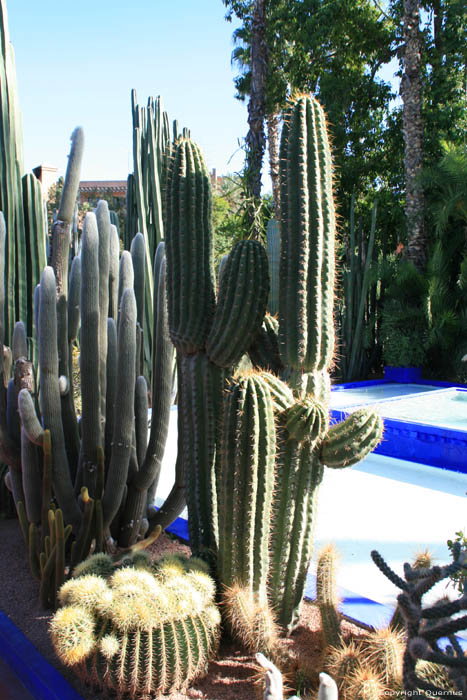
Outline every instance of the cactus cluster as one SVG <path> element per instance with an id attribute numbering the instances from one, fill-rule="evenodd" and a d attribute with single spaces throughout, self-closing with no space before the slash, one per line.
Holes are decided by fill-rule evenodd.
<path id="1" fill-rule="evenodd" d="M 39 384 L 35 387 L 25 328 L 21 321 L 16 324 L 12 341 L 12 378 L 3 352 L 0 359 L 0 442 L 2 457 L 10 466 L 10 484 L 30 554 L 31 567 L 42 583 L 41 602 L 54 605 L 56 587 L 60 584 L 69 565 L 73 566 L 88 555 L 92 543 L 98 552 L 115 542 L 125 548 L 148 530 L 147 497 L 158 477 L 167 435 L 171 392 L 173 349 L 168 337 L 163 242 L 156 257 L 154 306 L 155 310 L 152 386 L 154 406 L 148 443 L 148 385 L 143 373 L 145 261 L 144 241 L 141 233 L 134 238 L 130 252 L 124 251 L 121 257 L 117 231 L 111 224 L 107 202 L 102 201 L 85 217 L 79 257 L 75 257 L 68 274 L 70 221 L 78 185 L 83 139 L 80 128 L 73 132 L 71 150 L 59 214 L 52 231 L 51 266 L 45 267 L 35 293 L 35 307 Z M 72 390 L 72 352 L 79 341 L 82 414 L 78 422 Z M 55 551 L 52 542 L 46 547 L 47 537 L 54 541 L 56 526 L 48 522 L 58 517 L 65 521 Z M 5 254 L 5 236 L 0 234 L 0 260 Z M 65 548 L 63 534 L 71 538 Z"/>
<path id="2" fill-rule="evenodd" d="M 340 468 L 356 463 L 372 450 L 382 437 L 382 420 L 371 411 L 363 410 L 335 428 L 328 429 L 329 370 L 334 352 L 333 309 L 335 219 L 332 186 L 332 165 L 323 110 L 313 98 L 301 97 L 291 107 L 282 133 L 281 154 L 280 288 L 278 292 L 279 322 L 265 312 L 268 299 L 269 276 L 266 252 L 258 241 L 238 242 L 223 264 L 216 301 L 213 269 L 209 178 L 199 149 L 185 138 L 176 146 L 168 180 L 166 225 L 169 331 L 178 354 L 179 380 L 179 468 L 185 476 L 191 546 L 196 553 L 217 561 L 217 575 L 222 586 L 251 592 L 257 603 L 267 598 L 280 625 L 291 632 L 297 621 L 310 557 L 317 492 L 325 467 Z M 241 372 L 242 360 L 248 351 L 255 371 Z"/>
<path id="3" fill-rule="evenodd" d="M 220 614 L 214 602 L 215 584 L 207 573 L 203 562 L 171 555 L 152 566 L 148 559 L 135 557 L 129 558 L 117 569 L 107 555 L 97 555 L 83 564 L 77 575 L 62 586 L 59 595 L 61 606 L 50 623 L 50 633 L 56 653 L 65 664 L 72 667 L 81 678 L 95 687 L 112 690 L 119 696 L 142 697 L 157 695 L 181 689 L 207 671 L 207 663 L 217 649 L 220 627 Z"/>
<path id="4" fill-rule="evenodd" d="M 1 215 L 0 228 L 7 232 L 5 248 L 0 264 L 0 344 L 10 345 L 15 323 L 20 318 L 25 324 L 28 337 L 32 337 L 34 324 L 33 301 L 34 288 L 46 263 L 46 229 L 40 181 L 32 174 L 24 174 L 23 155 L 22 120 L 18 99 L 14 51 L 9 39 L 6 2 L 1 0 L 0 5 L 0 122 L 2 127 L 0 131 L 0 207 Z"/>

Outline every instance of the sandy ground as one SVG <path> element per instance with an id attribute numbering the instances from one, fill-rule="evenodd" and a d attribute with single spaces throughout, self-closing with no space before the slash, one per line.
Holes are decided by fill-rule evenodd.
<path id="1" fill-rule="evenodd" d="M 84 700 L 94 700 L 103 696 L 79 681 L 71 670 L 61 665 L 56 658 L 48 634 L 48 624 L 52 613 L 41 609 L 38 600 L 38 585 L 29 572 L 25 546 L 16 520 L 0 521 L 0 543 L 1 563 L 0 608 L 36 647 L 49 663 L 59 670 Z M 226 639 L 221 644 L 217 659 L 211 662 L 208 675 L 183 694 L 176 693 L 166 697 L 172 700 L 181 700 L 185 698 L 198 698 L 202 700 L 257 700 L 263 696 L 255 680 L 259 672 L 253 658 Z M 319 629 L 319 614 L 313 605 L 305 604 L 299 626 L 290 639 L 283 641 L 283 649 L 288 659 L 287 668 L 291 686 L 296 688 L 297 677 L 316 679 L 321 667 L 321 637 Z M 164 535 L 151 547 L 151 553 L 155 556 L 164 552 L 178 550 L 189 552 L 188 547 Z M 364 633 L 361 629 L 344 621 L 343 630 L 346 635 Z"/>

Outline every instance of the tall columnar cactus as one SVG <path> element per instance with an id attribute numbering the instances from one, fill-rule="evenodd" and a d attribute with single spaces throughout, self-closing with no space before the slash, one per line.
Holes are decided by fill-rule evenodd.
<path id="1" fill-rule="evenodd" d="M 269 546 L 268 583 L 269 597 L 280 623 L 290 631 L 296 623 L 312 548 L 312 536 L 318 488 L 326 465 L 335 468 L 347 466 L 364 457 L 380 441 L 382 421 L 370 411 L 350 418 L 341 428 L 328 429 L 329 370 L 334 350 L 333 310 L 335 220 L 332 187 L 332 165 L 323 110 L 314 99 L 302 97 L 292 107 L 282 135 L 281 247 L 278 333 L 270 316 L 263 324 L 268 274 L 264 250 L 258 243 L 243 240 L 235 246 L 225 264 L 220 279 L 218 301 L 215 305 L 211 252 L 209 179 L 199 151 L 189 140 L 182 140 L 175 151 L 167 193 L 167 245 L 169 329 L 178 353 L 180 388 L 179 421 L 179 447 L 186 484 L 191 545 L 196 552 L 218 549 L 220 583 L 242 585 L 241 561 L 253 561 L 255 594 L 261 594 L 263 561 L 254 554 Z M 218 500 L 227 503 L 226 484 L 234 484 L 239 447 L 239 435 L 249 434 L 252 442 L 258 425 L 252 410 L 244 420 L 241 411 L 237 416 L 239 433 L 235 440 L 226 431 L 222 443 L 220 429 L 221 402 L 234 401 L 233 396 L 241 396 L 246 387 L 262 386 L 264 374 L 232 377 L 233 369 L 250 346 L 254 365 L 264 364 L 282 375 L 270 381 L 268 404 L 275 413 L 275 477 L 270 519 L 259 542 L 245 533 L 234 570 L 229 570 L 228 554 L 232 513 L 243 512 L 245 496 L 241 489 L 232 491 L 233 508 L 219 507 Z M 264 438 L 249 466 L 250 473 L 261 474 L 268 447 Z M 266 491 L 250 499 L 260 514 L 268 510 Z M 224 408 L 224 431 L 232 430 L 234 419 Z M 222 400 L 223 376 L 220 366 L 232 388 Z"/>
<path id="2" fill-rule="evenodd" d="M 210 179 L 199 148 L 188 139 L 182 138 L 175 149 L 167 186 L 167 223 L 166 227 L 168 315 L 170 335 L 177 351 L 179 387 L 179 450 L 178 465 L 179 481 L 185 479 L 189 518 L 190 544 L 196 553 L 215 553 L 217 546 L 217 529 L 216 455 L 219 449 L 220 429 L 219 423 L 225 377 L 242 357 L 261 325 L 265 310 L 268 290 L 267 261 L 265 251 L 258 242 L 242 241 L 235 246 L 228 259 L 222 276 L 217 305 L 215 298 L 215 281 L 213 268 Z"/>
<path id="3" fill-rule="evenodd" d="M 5 216 L 6 237 L 4 259 L 4 273 L 0 280 L 6 300 L 4 308 L 3 333 L 0 329 L 0 342 L 8 345 L 11 341 L 15 322 L 21 319 L 24 323 L 29 338 L 33 337 L 33 298 L 32 291 L 39 280 L 41 272 L 46 262 L 46 232 L 40 183 L 33 174 L 24 175 L 22 144 L 22 121 L 18 102 L 14 51 L 9 39 L 7 13 L 5 0 L 0 1 L 0 209 Z"/>
<path id="4" fill-rule="evenodd" d="M 159 564 L 155 569 L 125 567 L 117 570 L 107 580 L 97 575 L 83 575 L 64 584 L 59 595 L 62 606 L 52 620 L 50 631 L 55 650 L 62 662 L 74 669 L 81 678 L 101 688 L 116 691 L 119 696 L 146 697 L 178 690 L 206 672 L 208 661 L 216 651 L 220 629 L 220 615 L 214 601 L 215 583 L 195 560 L 172 557 Z"/>
<path id="5" fill-rule="evenodd" d="M 276 452 L 275 420 L 271 394 L 267 381 L 260 375 L 252 374 L 232 383 L 224 400 L 224 409 L 222 421 L 222 443 L 218 473 L 218 506 L 222 516 L 219 520 L 218 566 L 222 583 L 227 586 L 237 583 L 254 592 L 266 601 L 269 558 L 267 533 L 271 516 L 274 478 L 274 463 Z"/>
<path id="6" fill-rule="evenodd" d="M 151 349 L 153 340 L 152 329 L 152 313 L 153 283 L 152 268 L 157 246 L 164 238 L 167 177 L 169 165 L 173 149 L 173 145 L 167 112 L 163 111 L 161 98 L 148 98 L 147 107 L 142 107 L 137 102 L 136 90 L 132 90 L 131 99 L 133 134 L 133 149 L 134 171 L 128 178 L 125 248 L 129 249 L 132 241 L 138 232 L 142 234 L 145 250 L 145 262 L 144 345 L 143 353 L 148 375 L 151 367 Z M 174 140 L 179 139 L 178 130 L 174 135 Z"/>
<path id="7" fill-rule="evenodd" d="M 323 477 L 324 467 L 341 468 L 361 459 L 376 446 L 382 435 L 382 421 L 371 411 L 365 412 L 360 421 L 351 417 L 340 427 L 329 430 L 326 420 L 330 386 L 329 371 L 334 351 L 334 332 L 333 319 L 335 212 L 333 200 L 332 163 L 324 112 L 314 97 L 299 97 L 291 107 L 283 130 L 281 142 L 281 245 L 279 305 L 279 350 L 284 369 L 281 374 L 293 389 L 296 405 L 278 415 L 278 450 L 271 538 L 270 597 L 280 623 L 290 631 L 296 624 L 302 598 L 311 553 L 318 487 Z M 299 431 L 292 429 L 297 417 L 306 422 Z"/>
<path id="8" fill-rule="evenodd" d="M 269 652 L 274 647 L 277 633 L 268 603 L 269 536 L 276 450 L 274 406 L 267 377 L 253 373 L 232 380 L 224 398 L 220 452 L 217 473 L 218 514 L 218 547 L 217 564 L 219 580 L 222 584 L 224 613 L 231 632 L 248 650 Z"/>

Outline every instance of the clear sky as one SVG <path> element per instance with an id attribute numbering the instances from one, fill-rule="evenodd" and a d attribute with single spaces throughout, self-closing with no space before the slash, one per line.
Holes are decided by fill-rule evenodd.
<path id="1" fill-rule="evenodd" d="M 24 154 L 26 172 L 42 163 L 54 165 L 64 174 L 69 147 L 69 137 L 74 127 L 80 125 L 84 128 L 86 143 L 81 179 L 125 179 L 133 170 L 131 124 L 130 90 L 136 88 L 139 103 L 145 106 L 148 96 L 161 95 L 170 119 L 190 128 L 192 137 L 202 148 L 209 169 L 216 168 L 219 175 L 242 168 L 243 156 L 237 143 L 247 132 L 247 108 L 234 98 L 233 78 L 238 69 L 231 67 L 233 25 L 224 21 L 225 7 L 220 0 L 7 0 L 10 36 L 15 52 L 20 107 L 23 115 Z"/>

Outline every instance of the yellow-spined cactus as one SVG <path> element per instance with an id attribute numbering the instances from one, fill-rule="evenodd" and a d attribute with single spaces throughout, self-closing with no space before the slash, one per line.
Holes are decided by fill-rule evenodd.
<path id="1" fill-rule="evenodd" d="M 106 579 L 93 574 L 83 575 L 68 581 L 60 590 L 59 599 L 63 606 L 55 615 L 51 623 L 50 632 L 56 653 L 65 664 L 73 667 L 84 680 L 98 687 L 111 689 L 119 695 L 137 698 L 171 692 L 184 687 L 195 678 L 206 671 L 208 661 L 216 650 L 220 631 L 220 615 L 214 601 L 215 584 L 203 567 L 194 560 L 181 557 L 170 557 L 163 560 L 152 570 L 128 567 L 118 568 Z"/>

